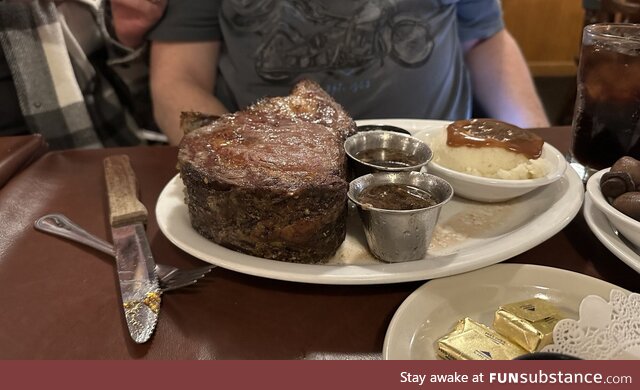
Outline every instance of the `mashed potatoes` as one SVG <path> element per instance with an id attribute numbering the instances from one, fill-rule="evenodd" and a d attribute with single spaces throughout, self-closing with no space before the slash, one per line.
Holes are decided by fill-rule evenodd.
<path id="1" fill-rule="evenodd" d="M 446 130 L 440 135 L 433 137 L 429 142 L 434 154 L 433 161 L 442 166 L 457 171 L 483 177 L 514 180 L 531 179 L 545 176 L 551 169 L 551 164 L 542 158 L 534 159 L 528 159 L 525 155 L 517 153 L 498 147 L 470 147 L 466 146 L 452 147 L 446 145 Z"/>

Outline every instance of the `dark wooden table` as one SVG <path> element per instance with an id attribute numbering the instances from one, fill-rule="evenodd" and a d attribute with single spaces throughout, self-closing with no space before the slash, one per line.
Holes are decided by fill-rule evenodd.
<path id="1" fill-rule="evenodd" d="M 98 252 L 34 230 L 32 225 L 35 218 L 51 212 L 62 212 L 102 238 L 108 238 L 102 159 L 108 155 L 125 153 L 129 155 L 142 188 L 141 201 L 153 212 L 160 190 L 176 173 L 176 147 L 142 147 L 136 148 L 53 152 L 45 155 L 10 179 L 0 191 L 0 359 L 297 359 L 312 351 L 353 352 L 380 352 L 387 327 L 397 308 L 407 296 L 424 282 L 355 286 L 316 285 L 266 279 L 218 268 L 195 288 L 164 294 L 161 313 L 155 336 L 145 345 L 136 345 L 129 339 L 120 306 L 115 268 L 112 259 Z M 571 270 L 603 279 L 633 291 L 640 291 L 640 276 L 611 253 L 593 236 L 580 213 L 567 227 L 543 243 L 507 262 L 539 264 Z M 157 262 L 186 267 L 201 265 L 201 261 L 185 253 L 170 243 L 159 230 L 154 215 L 151 211 L 148 226 L 148 236 Z M 563 151 L 569 147 L 569 128 L 539 129 L 545 139 Z"/>

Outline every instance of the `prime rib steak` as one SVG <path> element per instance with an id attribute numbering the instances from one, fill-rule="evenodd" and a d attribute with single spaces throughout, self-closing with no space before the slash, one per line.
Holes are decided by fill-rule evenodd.
<path id="1" fill-rule="evenodd" d="M 322 263 L 332 256 L 343 241 L 346 233 L 347 193 L 346 159 L 343 147 L 344 140 L 356 130 L 355 124 L 343 108 L 314 82 L 304 80 L 295 85 L 289 96 L 265 98 L 244 110 L 209 120 L 209 124 L 193 129 L 193 123 L 203 125 L 203 117 L 191 114 L 182 122 L 187 130 L 179 148 L 178 165 L 185 188 L 185 198 L 192 226 L 198 233 L 223 246 L 255 256 L 289 262 L 310 263 Z"/>

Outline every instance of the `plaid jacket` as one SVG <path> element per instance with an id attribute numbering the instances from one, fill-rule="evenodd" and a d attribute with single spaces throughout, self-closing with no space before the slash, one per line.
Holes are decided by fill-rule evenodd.
<path id="1" fill-rule="evenodd" d="M 105 59 L 101 62 L 91 61 L 82 50 L 53 1 L 39 0 L 22 1 L 0 0 L 0 43 L 11 72 L 23 117 L 30 132 L 42 134 L 52 149 L 75 148 L 87 148 L 136 145 L 141 143 L 140 129 L 130 113 L 123 105 L 123 96 L 114 90 L 114 81 L 120 81 Z M 92 11 L 110 53 L 123 52 L 123 47 L 109 38 L 105 27 L 103 0 L 73 0 Z"/>

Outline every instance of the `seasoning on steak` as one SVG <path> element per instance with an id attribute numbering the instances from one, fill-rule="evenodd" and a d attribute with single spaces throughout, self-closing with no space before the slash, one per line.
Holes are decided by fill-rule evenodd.
<path id="1" fill-rule="evenodd" d="M 306 80 L 297 83 L 289 96 L 266 98 L 242 111 L 225 115 L 207 125 L 186 133 L 180 145 L 178 161 L 181 176 L 186 188 L 185 197 L 192 225 L 197 232 L 223 246 L 259 257 L 291 262 L 318 263 L 326 261 L 343 242 L 346 232 L 347 196 L 346 159 L 343 147 L 344 139 L 355 132 L 355 123 L 333 99 L 315 83 Z"/>

